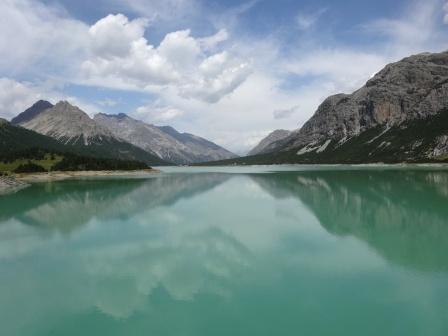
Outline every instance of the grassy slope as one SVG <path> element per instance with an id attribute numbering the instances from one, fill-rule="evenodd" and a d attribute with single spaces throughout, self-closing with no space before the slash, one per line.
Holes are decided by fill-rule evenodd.
<path id="1" fill-rule="evenodd" d="M 53 158 L 51 154 L 47 154 L 43 160 L 39 160 L 33 159 L 34 160 L 23 159 L 19 159 L 15 160 L 12 162 L 4 162 L 0 161 L 0 172 L 4 172 L 13 171 L 18 167 L 21 165 L 28 163 L 30 161 L 35 164 L 41 166 L 46 170 L 49 171 L 56 164 L 62 161 L 64 156 L 60 155 L 54 155 Z"/>
<path id="2" fill-rule="evenodd" d="M 310 164 L 342 164 L 379 163 L 377 162 L 392 163 L 411 162 L 415 163 L 432 162 L 448 162 L 447 157 L 440 157 L 436 159 L 428 159 L 426 154 L 434 145 L 437 137 L 448 134 L 448 111 L 443 111 L 433 117 L 411 121 L 401 126 L 394 127 L 383 134 L 384 128 L 378 127 L 368 130 L 340 145 L 331 143 L 324 152 L 320 153 L 313 152 L 302 155 L 296 155 L 298 149 L 288 151 L 221 161 L 209 162 L 201 165 L 227 165 L 240 164 L 244 165 L 257 164 L 278 164 L 287 163 Z M 415 146 L 417 141 L 421 141 L 421 145 Z"/>

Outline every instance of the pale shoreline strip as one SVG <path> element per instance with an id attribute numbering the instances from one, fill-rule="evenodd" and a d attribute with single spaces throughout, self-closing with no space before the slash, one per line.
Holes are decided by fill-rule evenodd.
<path id="1" fill-rule="evenodd" d="M 59 172 L 35 173 L 31 173 L 15 174 L 13 175 L 16 180 L 31 183 L 54 181 L 56 181 L 74 178 L 102 177 L 148 177 L 153 174 L 159 172 L 159 170 L 153 169 L 146 169 L 144 170 L 122 171 L 75 171 Z"/>

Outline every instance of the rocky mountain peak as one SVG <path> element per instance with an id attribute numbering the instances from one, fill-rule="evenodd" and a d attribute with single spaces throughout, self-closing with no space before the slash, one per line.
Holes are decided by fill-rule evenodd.
<path id="1" fill-rule="evenodd" d="M 39 100 L 30 107 L 11 120 L 12 125 L 13 124 L 20 124 L 29 121 L 44 111 L 48 109 L 53 107 L 53 105 L 49 102 L 45 100 Z"/>
<path id="2" fill-rule="evenodd" d="M 66 101 L 61 101 L 49 109 L 45 110 L 32 119 L 19 124 L 24 127 L 35 131 L 42 134 L 50 136 L 58 140 L 66 143 L 81 142 L 85 145 L 89 144 L 97 138 L 106 137 L 113 137 L 113 135 L 106 129 L 96 124 L 86 113 L 76 106 L 72 105 Z"/>
<path id="3" fill-rule="evenodd" d="M 314 115 L 301 129 L 294 132 L 289 138 L 288 144 L 282 149 L 289 149 L 298 148 L 328 141 L 343 142 L 367 130 L 377 126 L 391 127 L 408 121 L 435 115 L 448 107 L 448 52 L 434 54 L 426 53 L 412 56 L 388 65 L 371 79 L 361 88 L 350 95 L 342 94 L 332 96 L 326 99 L 319 107 Z"/>

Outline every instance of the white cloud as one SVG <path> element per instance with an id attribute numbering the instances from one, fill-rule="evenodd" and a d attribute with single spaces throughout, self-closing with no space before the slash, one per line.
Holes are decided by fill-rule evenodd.
<path id="1" fill-rule="evenodd" d="M 443 7 L 444 13 L 444 23 L 447 24 L 448 24 L 448 2 L 446 2 Z"/>
<path id="2" fill-rule="evenodd" d="M 116 15 L 110 15 L 100 20 L 89 29 L 89 33 L 91 37 L 92 49 L 95 54 L 105 59 L 119 57 L 124 57 L 128 56 L 134 42 L 143 37 L 148 21 L 144 19 L 137 19 L 129 22 L 128 18 L 121 14 Z"/>
<path id="3" fill-rule="evenodd" d="M 440 13 L 442 4 L 440 0 L 427 0 L 423 1 L 413 1 L 403 14 L 402 16 L 394 19 L 378 19 L 363 25 L 364 29 L 368 32 L 388 38 L 384 42 L 382 53 L 390 53 L 394 58 L 407 56 L 411 54 L 426 51 L 439 51 L 446 48 L 448 41 L 446 34 L 439 29 L 440 25 Z"/>
<path id="4" fill-rule="evenodd" d="M 270 36 L 255 37 L 249 34 L 240 34 L 238 21 L 242 18 L 241 14 L 257 5 L 257 1 L 249 1 L 240 6 L 217 13 L 205 12 L 197 0 L 112 0 L 116 4 L 122 4 L 122 12 L 137 14 L 133 20 L 121 14 L 107 16 L 91 26 L 72 18 L 64 11 L 36 1 L 22 0 L 3 0 L 0 4 L 2 14 L 0 42 L 0 77 L 38 79 L 39 83 L 52 79 L 62 87 L 47 86 L 15 81 L 3 83 L 0 99 L 0 115 L 10 117 L 40 98 L 68 98 L 91 114 L 110 105 L 95 98 L 96 104 L 87 102 L 80 97 L 67 97 L 59 92 L 67 82 L 148 93 L 153 101 L 135 111 L 135 115 L 149 122 L 166 122 L 181 130 L 201 135 L 239 153 L 248 150 L 266 134 L 277 128 L 294 129 L 302 125 L 313 113 L 327 95 L 342 92 L 352 92 L 386 64 L 413 53 L 424 51 L 439 51 L 446 48 L 448 40 L 442 29 L 442 15 L 446 21 L 448 6 L 441 0 L 415 1 L 401 16 L 369 22 L 353 31 L 368 40 L 373 36 L 371 45 L 344 45 L 330 38 L 324 41 L 316 38 L 318 20 L 324 12 L 298 13 L 296 23 L 301 30 L 308 28 L 309 32 L 286 46 L 281 36 L 274 32 Z M 215 28 L 215 33 L 205 36 L 191 33 L 201 31 L 188 12 L 194 12 L 194 17 L 203 16 L 208 25 Z M 161 43 L 151 43 L 152 36 L 160 36 Z M 301 108 L 290 111 L 299 104 Z"/>
<path id="5" fill-rule="evenodd" d="M 234 61 L 229 61 L 219 64 L 215 57 L 213 60 L 207 59 L 201 64 L 200 69 L 203 74 L 209 73 L 214 73 L 214 76 L 202 76 L 190 83 L 183 85 L 180 92 L 183 97 L 190 98 L 198 98 L 209 103 L 216 103 L 224 97 L 231 93 L 246 80 L 251 71 L 249 63 L 238 63 Z M 220 71 L 215 71 L 220 68 L 218 67 L 221 66 Z"/>
<path id="6" fill-rule="evenodd" d="M 296 22 L 300 30 L 307 30 L 313 27 L 327 10 L 326 8 L 323 8 L 319 10 L 312 13 L 307 13 L 301 12 L 297 14 L 296 18 Z"/>
<path id="7" fill-rule="evenodd" d="M 137 118 L 145 121 L 151 123 L 155 123 L 155 124 L 167 122 L 179 117 L 185 113 L 181 110 L 176 108 L 170 107 L 159 107 L 151 105 L 147 105 L 145 106 L 141 106 L 137 108 L 135 113 L 133 116 Z"/>
<path id="8" fill-rule="evenodd" d="M 284 61 L 282 65 L 284 71 L 302 77 L 313 77 L 320 81 L 325 82 L 327 86 L 332 86 L 335 92 L 344 92 L 349 93 L 362 85 L 370 78 L 372 74 L 377 72 L 387 63 L 387 59 L 383 55 L 348 49 L 327 48 L 323 49 L 316 48 L 306 53 L 300 53 Z M 307 85 L 311 85 L 308 81 Z"/>
<path id="9" fill-rule="evenodd" d="M 248 63 L 226 52 L 208 55 L 206 51 L 228 38 L 227 32 L 220 30 L 217 34 L 200 39 L 192 38 L 190 30 L 185 30 L 173 32 L 166 35 L 158 47 L 149 44 L 144 35 L 146 20 L 137 20 L 129 21 L 124 15 L 110 15 L 94 24 L 89 30 L 92 46 L 92 56 L 82 64 L 82 73 L 86 83 L 104 86 L 123 88 L 127 89 L 131 88 L 156 92 L 170 88 L 170 92 L 190 98 L 199 99 L 212 103 L 216 102 L 232 92 L 246 79 L 250 72 Z M 208 71 L 212 66 L 214 71 Z"/>
<path id="10" fill-rule="evenodd" d="M 216 34 L 211 36 L 199 39 L 199 43 L 203 46 L 204 49 L 212 49 L 214 48 L 221 43 L 229 39 L 229 34 L 226 29 L 220 29 Z"/>
<path id="11" fill-rule="evenodd" d="M 94 104 L 85 101 L 77 97 L 70 96 L 53 89 L 51 85 L 49 86 L 44 83 L 44 84 L 37 85 L 30 82 L 20 82 L 10 78 L 2 77 L 0 79 L 0 116 L 9 119 L 14 117 L 32 105 L 39 100 L 47 100 L 54 104 L 61 100 L 65 100 L 79 107 L 91 116 L 100 112 L 101 109 Z"/>
<path id="12" fill-rule="evenodd" d="M 196 63 L 201 51 L 198 41 L 191 36 L 190 30 L 184 30 L 167 34 L 160 44 L 157 50 L 160 55 L 177 68 L 181 68 L 190 70 Z"/>
<path id="13" fill-rule="evenodd" d="M 41 94 L 29 83 L 21 83 L 9 78 L 0 78 L 0 116 L 10 119 L 30 106 L 38 100 L 42 98 Z"/>
<path id="14" fill-rule="evenodd" d="M 0 70 L 3 75 L 8 74 L 45 75 L 49 73 L 63 77 L 68 68 L 75 68 L 78 64 L 77 59 L 82 59 L 87 46 L 85 37 L 89 28 L 86 24 L 68 17 L 66 13 L 56 8 L 46 6 L 37 1 L 19 0 L 1 0 L 0 5 L 0 12 L 2 16 L 0 23 L 0 54 Z"/>

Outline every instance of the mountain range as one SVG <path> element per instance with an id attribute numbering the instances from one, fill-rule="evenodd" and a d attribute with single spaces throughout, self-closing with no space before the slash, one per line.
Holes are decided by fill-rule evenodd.
<path id="1" fill-rule="evenodd" d="M 80 154 L 115 159 L 140 161 L 151 165 L 184 164 L 223 159 L 235 158 L 236 155 L 213 143 L 200 137 L 186 133 L 180 133 L 170 126 L 154 126 L 132 118 L 124 114 L 113 115 L 97 114 L 92 120 L 87 113 L 65 101 L 61 101 L 54 105 L 46 101 L 40 100 L 12 120 L 8 127 L 10 133 L 24 133 L 24 129 L 38 133 L 56 141 L 44 140 L 40 137 L 37 143 L 51 143 L 52 149 L 56 142 L 64 147 L 58 146 L 59 150 L 63 149 Z M 28 137 L 33 137 L 36 133 L 28 133 Z M 27 147 L 26 141 L 21 147 Z M 9 148 L 17 148 L 16 144 Z"/>
<path id="2" fill-rule="evenodd" d="M 187 133 L 181 133 L 169 126 L 155 126 L 132 118 L 125 114 L 109 115 L 101 113 L 91 119 L 87 113 L 65 101 L 53 105 L 46 101 L 39 101 L 9 122 L 0 119 L 0 150 L 4 153 L 29 149 L 38 146 L 60 152 L 69 152 L 84 156 L 142 162 L 151 165 L 178 164 L 194 164 L 199 163 L 208 165 L 235 164 L 305 163 L 312 164 L 354 163 L 441 162 L 448 161 L 448 52 L 418 54 L 388 65 L 352 94 L 339 94 L 331 96 L 324 100 L 315 113 L 301 128 L 292 131 L 278 130 L 271 133 L 249 152 L 249 156 L 240 158 L 223 148 L 203 138 Z"/>
<path id="3" fill-rule="evenodd" d="M 243 158 L 213 164 L 238 164 L 299 163 L 336 163 L 413 162 L 439 162 L 448 159 L 448 52 L 418 54 L 388 65 L 353 94 L 339 94 L 326 98 L 311 118 L 300 128 L 288 134 L 283 131 L 277 131 L 262 140 L 260 144 L 250 152 L 250 156 Z"/>
<path id="4" fill-rule="evenodd" d="M 215 161 L 215 160 L 235 158 L 236 155 L 213 143 L 200 137 L 187 133 L 180 133 L 170 126 L 157 126 L 145 123 L 130 117 L 125 114 L 111 115 L 101 113 L 94 116 L 94 120 L 97 124 L 107 129 L 113 134 L 146 151 L 151 153 L 164 160 L 180 164 L 188 164 L 198 162 Z"/>

